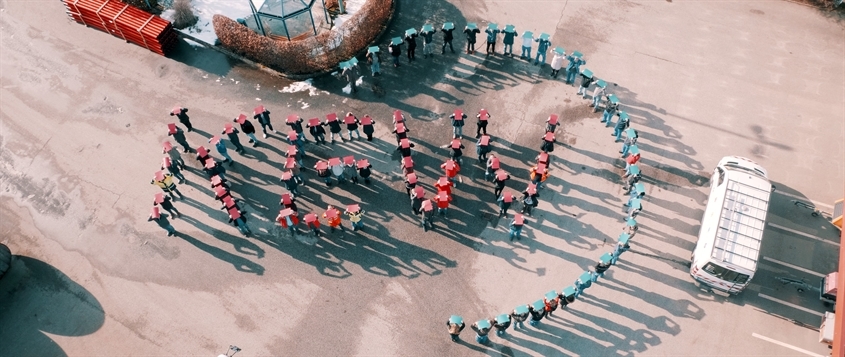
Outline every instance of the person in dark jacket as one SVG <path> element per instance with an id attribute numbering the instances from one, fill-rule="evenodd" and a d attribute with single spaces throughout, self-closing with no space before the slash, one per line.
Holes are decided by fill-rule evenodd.
<path id="1" fill-rule="evenodd" d="M 244 147 L 240 143 L 238 135 L 239 131 L 230 124 L 226 124 L 221 134 L 226 134 L 231 143 L 235 146 L 237 152 L 241 153 L 245 152 Z"/>
<path id="2" fill-rule="evenodd" d="M 273 133 L 276 133 L 271 123 L 269 113 L 270 115 L 270 111 L 266 109 L 262 104 L 254 109 L 254 118 L 258 121 L 262 128 L 263 134 L 263 138 L 267 138 L 268 133 L 267 132 L 268 127 Z"/>
<path id="3" fill-rule="evenodd" d="M 436 31 L 435 31 L 431 25 L 427 24 L 423 26 L 420 32 L 420 35 L 423 39 L 423 50 L 424 58 L 428 58 L 429 55 L 433 55 L 433 36 Z"/>
<path id="4" fill-rule="evenodd" d="M 475 49 L 476 35 L 481 32 L 477 27 L 475 23 L 468 24 L 463 32 L 464 32 L 467 38 L 467 48 L 466 50 L 467 54 L 473 54 Z"/>
<path id="5" fill-rule="evenodd" d="M 401 50 L 402 38 L 397 37 L 393 39 L 388 45 L 388 49 L 390 53 L 393 58 L 393 63 L 394 67 L 398 68 L 400 66 L 399 62 L 399 58 L 401 55 Z"/>
<path id="6" fill-rule="evenodd" d="M 367 114 L 361 119 L 361 123 L 363 131 L 367 138 L 367 141 L 372 141 L 373 136 L 374 132 L 374 120 Z"/>
<path id="7" fill-rule="evenodd" d="M 304 134 L 304 129 L 302 124 L 304 121 L 302 118 L 296 115 L 289 115 L 286 120 L 286 124 L 293 130 L 297 133 L 298 139 L 304 142 L 308 142 Z M 265 137 L 266 139 L 266 134 Z"/>
<path id="8" fill-rule="evenodd" d="M 309 120 L 308 125 L 309 131 L 312 136 L 317 144 L 326 142 L 325 138 L 326 130 L 322 127 L 326 124 L 321 123 L 318 118 L 313 118 Z"/>
<path id="9" fill-rule="evenodd" d="M 170 223 L 167 218 L 167 215 L 160 212 L 158 207 L 153 207 L 150 216 L 148 217 L 148 221 L 155 221 L 159 226 L 167 231 L 167 236 L 172 236 L 177 234 L 176 230 Z"/>
<path id="10" fill-rule="evenodd" d="M 418 36 L 416 32 L 406 32 L 406 35 L 404 39 L 407 45 L 407 56 L 410 63 L 415 59 L 415 51 L 417 46 L 416 39 Z"/>
<path id="11" fill-rule="evenodd" d="M 513 52 L 513 46 L 515 37 L 517 34 L 515 30 L 515 27 L 511 25 L 507 25 L 503 31 L 504 36 L 503 37 L 503 54 L 513 58 L 512 50 Z"/>
<path id="12" fill-rule="evenodd" d="M 180 217 L 181 217 L 181 213 L 173 205 L 171 197 L 166 196 L 162 193 L 156 193 L 154 199 L 153 207 L 160 206 L 165 210 L 172 215 L 174 219 Z"/>
<path id="13" fill-rule="evenodd" d="M 362 159 L 357 162 L 357 167 L 359 176 L 363 178 L 365 184 L 370 185 L 370 177 L 372 173 L 371 169 L 372 165 L 366 159 Z"/>
<path id="14" fill-rule="evenodd" d="M 443 32 L 443 42 L 441 54 L 445 54 L 445 49 L 448 43 L 451 53 L 455 53 L 452 45 L 454 26 L 452 23 L 445 23 L 440 31 Z"/>
<path id="15" fill-rule="evenodd" d="M 589 86 L 591 85 L 594 80 L 592 73 L 586 69 L 581 73 L 581 83 L 577 94 L 582 96 L 582 98 L 586 99 Z"/>
<path id="16" fill-rule="evenodd" d="M 176 142 L 182 146 L 185 153 L 193 152 L 193 150 L 188 143 L 184 134 L 184 131 L 173 123 L 169 123 L 168 126 L 168 136 L 172 136 Z"/>
<path id="17" fill-rule="evenodd" d="M 465 328 L 465 324 L 461 316 L 454 315 L 447 320 L 446 324 L 450 335 L 453 342 L 459 341 L 459 336 L 461 332 Z"/>
<path id="18" fill-rule="evenodd" d="M 334 139 L 335 135 L 340 137 L 341 141 L 345 140 L 343 137 L 341 132 L 342 130 L 340 121 L 338 119 L 336 114 L 333 113 L 328 115 L 326 121 L 324 125 L 328 126 L 330 130 L 330 139 L 332 144 L 336 141 Z"/>
<path id="19" fill-rule="evenodd" d="M 189 116 L 186 114 L 189 108 L 185 108 L 177 106 L 170 112 L 170 116 L 176 116 L 182 124 L 186 126 L 188 132 L 192 132 L 192 125 Z"/>
<path id="20" fill-rule="evenodd" d="M 494 24 L 490 24 L 485 31 L 487 35 L 486 55 L 489 55 L 491 52 L 495 55 L 495 48 L 497 40 L 498 35 L 500 31 Z M 492 51 L 491 50 L 492 47 Z"/>
<path id="21" fill-rule="evenodd" d="M 255 135 L 256 130 L 252 123 L 247 118 L 245 114 L 241 114 L 233 120 L 240 125 L 241 130 L 244 134 L 250 138 L 249 143 L 252 143 L 254 147 L 258 146 L 258 141 Z"/>
<path id="22" fill-rule="evenodd" d="M 460 165 L 462 165 L 462 150 L 466 147 L 461 143 L 460 139 L 453 139 L 451 145 L 451 152 L 450 157 L 452 161 L 456 161 Z"/>

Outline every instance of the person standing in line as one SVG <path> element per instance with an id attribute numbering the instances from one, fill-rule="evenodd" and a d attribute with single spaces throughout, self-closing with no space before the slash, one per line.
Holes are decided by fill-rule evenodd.
<path id="1" fill-rule="evenodd" d="M 453 127 L 453 138 L 462 138 L 462 131 L 464 124 L 464 120 L 468 116 L 459 109 L 457 109 L 454 113 L 450 115 L 451 123 Z"/>
<path id="2" fill-rule="evenodd" d="M 613 257 L 611 253 L 604 253 L 599 259 L 599 260 L 595 266 L 591 278 L 592 282 L 597 282 L 598 278 L 603 277 L 605 272 L 609 269 L 612 264 Z"/>
<path id="3" fill-rule="evenodd" d="M 545 305 L 542 300 L 537 300 L 531 305 L 529 305 L 529 312 L 531 316 L 529 323 L 532 326 L 537 326 L 546 314 L 545 309 Z"/>
<path id="4" fill-rule="evenodd" d="M 290 209 L 295 212 L 298 212 L 298 208 L 296 204 L 296 199 L 289 193 L 283 193 L 280 198 L 280 207 L 283 209 Z"/>
<path id="5" fill-rule="evenodd" d="M 207 150 L 207 149 L 202 146 L 201 146 L 197 148 L 196 160 L 200 163 L 202 167 L 205 167 L 205 164 L 207 160 L 211 159 L 211 158 Z"/>
<path id="6" fill-rule="evenodd" d="M 224 129 L 220 134 L 226 134 L 229 140 L 235 147 L 237 152 L 243 154 L 245 151 L 244 147 L 240 143 L 238 135 L 239 131 L 234 128 L 232 124 L 226 123 Z"/>
<path id="7" fill-rule="evenodd" d="M 266 109 L 263 105 L 258 105 L 254 110 L 254 114 L 253 118 L 257 120 L 260 125 L 261 125 L 263 133 L 263 138 L 267 138 L 268 134 L 267 129 L 268 129 L 274 133 L 276 133 L 271 123 L 269 113 L 270 115 L 270 111 Z"/>
<path id="8" fill-rule="evenodd" d="M 368 139 L 366 140 L 371 142 L 373 137 L 374 131 L 374 120 L 367 114 L 361 119 L 361 123 L 363 131 L 367 138 Z"/>
<path id="9" fill-rule="evenodd" d="M 416 39 L 418 36 L 415 29 L 410 29 L 406 31 L 404 39 L 407 45 L 407 55 L 409 63 L 415 60 L 415 52 L 417 45 Z"/>
<path id="10" fill-rule="evenodd" d="M 511 320 L 509 314 L 500 314 L 493 319 L 491 318 L 494 322 L 493 326 L 496 330 L 497 336 L 501 336 L 505 334 L 507 329 L 511 324 Z"/>
<path id="11" fill-rule="evenodd" d="M 511 206 L 514 199 L 514 195 L 509 191 L 505 191 L 498 199 L 497 201 L 500 208 L 499 213 L 500 216 L 507 216 L 509 210 Z"/>
<path id="12" fill-rule="evenodd" d="M 521 232 L 524 225 L 524 215 L 517 213 L 514 217 L 509 226 L 509 237 L 511 242 L 516 238 L 517 240 L 521 240 Z"/>
<path id="13" fill-rule="evenodd" d="M 184 133 L 181 128 L 180 128 L 174 123 L 169 123 L 168 126 L 168 136 L 172 136 L 176 142 L 182 146 L 185 153 L 193 152 L 193 150 L 188 143 Z"/>
<path id="14" fill-rule="evenodd" d="M 420 213 L 421 219 L 421 224 L 425 232 L 430 229 L 433 229 L 433 225 L 434 207 L 431 200 L 423 200 L 421 203 Z"/>
<path id="15" fill-rule="evenodd" d="M 476 138 L 480 138 L 482 134 L 487 135 L 487 129 L 488 121 L 491 117 L 489 113 L 486 109 L 481 109 L 477 115 L 477 133 Z"/>
<path id="16" fill-rule="evenodd" d="M 514 329 L 518 328 L 516 327 L 524 328 L 524 321 L 526 321 L 529 315 L 529 305 L 519 305 L 511 312 L 510 316 L 513 321 Z"/>
<path id="17" fill-rule="evenodd" d="M 256 130 L 252 123 L 247 119 L 246 115 L 240 113 L 239 116 L 233 120 L 239 124 L 242 132 L 250 139 L 248 142 L 253 144 L 253 147 L 257 147 L 259 143 L 255 135 Z"/>
<path id="18" fill-rule="evenodd" d="M 422 204 L 425 200 L 425 191 L 423 187 L 415 185 L 410 194 L 412 212 L 416 215 L 420 215 L 420 209 L 422 208 Z"/>
<path id="19" fill-rule="evenodd" d="M 224 143 L 218 135 L 214 135 L 208 142 L 215 146 L 216 151 L 225 159 L 224 163 L 228 162 L 230 166 L 233 165 L 234 161 L 228 153 L 227 148 Z"/>
<path id="20" fill-rule="evenodd" d="M 357 167 L 359 176 L 363 178 L 366 185 L 370 185 L 370 177 L 372 173 L 371 169 L 372 165 L 368 161 L 367 159 L 362 159 L 357 162 Z"/>
<path id="21" fill-rule="evenodd" d="M 166 196 L 162 193 L 156 193 L 154 197 L 154 201 L 153 206 L 159 206 L 168 212 L 175 219 L 182 216 L 180 212 L 175 207 L 172 202 L 172 197 Z"/>
<path id="22" fill-rule="evenodd" d="M 407 121 L 403 113 L 399 110 L 395 110 L 393 114 L 393 124 L 395 128 L 398 128 L 398 124 L 402 124 L 404 126 L 405 130 L 409 131 L 409 127 L 407 125 Z"/>
<path id="23" fill-rule="evenodd" d="M 540 151 L 535 159 L 536 160 L 538 165 L 541 164 L 546 165 L 544 166 L 549 167 L 550 163 L 550 156 L 548 153 Z"/>
<path id="24" fill-rule="evenodd" d="M 466 147 L 461 143 L 460 139 L 453 139 L 451 143 L 451 151 L 450 156 L 451 160 L 458 162 L 458 164 L 462 165 L 462 150 Z"/>
<path id="25" fill-rule="evenodd" d="M 441 32 L 443 32 L 443 42 L 441 54 L 445 54 L 445 50 L 447 43 L 449 47 L 452 54 L 456 53 L 455 52 L 452 45 L 454 27 L 454 23 L 448 22 L 442 26 Z"/>
<path id="26" fill-rule="evenodd" d="M 296 235 L 296 226 L 299 222 L 296 212 L 290 209 L 281 209 L 278 216 L 276 218 L 276 222 L 283 228 L 287 228 L 289 231 L 292 237 Z"/>
<path id="27" fill-rule="evenodd" d="M 587 98 L 588 88 L 592 83 L 594 79 L 593 74 L 590 70 L 585 68 L 581 73 L 581 83 L 578 91 L 578 95 L 582 95 L 582 98 L 585 99 Z"/>
<path id="28" fill-rule="evenodd" d="M 330 158 L 328 162 L 330 169 L 332 173 L 335 177 L 339 184 L 346 183 L 346 178 L 344 174 L 344 170 L 342 162 L 339 158 Z"/>
<path id="29" fill-rule="evenodd" d="M 173 181 L 173 177 L 170 173 L 165 173 L 162 171 L 156 171 L 153 178 L 150 183 L 157 186 L 165 193 L 175 200 L 175 196 L 174 193 L 178 194 L 181 199 L 183 196 Z"/>
<path id="30" fill-rule="evenodd" d="M 596 112 L 601 102 L 601 99 L 605 96 L 607 83 L 603 80 L 597 78 L 596 85 L 594 91 L 592 95 L 592 103 L 593 111 Z"/>
<path id="31" fill-rule="evenodd" d="M 407 156 L 408 157 L 403 157 L 401 161 L 400 162 L 400 169 L 403 173 L 403 175 L 407 175 L 414 172 L 414 163 L 411 157 Z"/>
<path id="32" fill-rule="evenodd" d="M 299 165 L 299 166 L 303 166 L 304 165 L 303 161 L 304 157 L 304 155 L 303 151 L 298 149 L 294 142 L 293 144 L 288 147 L 286 151 L 286 159 L 291 158 L 295 160 Z"/>
<path id="33" fill-rule="evenodd" d="M 452 188 L 454 185 L 447 177 L 443 176 L 442 176 L 435 182 L 434 186 L 438 192 L 445 192 L 449 195 L 451 196 L 452 192 Z"/>
<path id="34" fill-rule="evenodd" d="M 545 132 L 550 133 L 554 133 L 559 123 L 558 120 L 558 115 L 556 114 L 551 114 L 548 119 L 547 118 Z"/>
<path id="35" fill-rule="evenodd" d="M 461 332 L 465 327 L 465 323 L 463 321 L 462 317 L 457 315 L 453 315 L 446 321 L 447 328 L 453 342 L 457 342 L 459 340 L 459 336 Z"/>
<path id="36" fill-rule="evenodd" d="M 409 197 L 411 196 L 411 192 L 416 186 L 417 182 L 417 178 L 415 173 L 409 173 L 405 176 L 404 185 L 405 183 L 406 193 Z"/>
<path id="37" fill-rule="evenodd" d="M 176 229 L 172 226 L 166 216 L 168 215 L 160 213 L 159 207 L 153 207 L 150 216 L 148 217 L 148 221 L 154 221 L 162 228 L 167 232 L 167 236 L 173 236 L 177 234 Z"/>
<path id="38" fill-rule="evenodd" d="M 320 122 L 319 118 L 313 118 L 309 120 L 308 126 L 309 131 L 312 136 L 317 144 L 326 142 L 325 138 L 326 130 L 322 127 L 326 124 Z"/>
<path id="39" fill-rule="evenodd" d="M 548 49 L 551 45 L 548 34 L 542 33 L 539 38 L 536 39 L 535 42 L 538 42 L 537 54 L 535 60 L 534 65 L 537 65 L 541 63 L 545 65 L 546 57 L 546 53 Z M 539 61 L 542 56 L 542 62 Z"/>
<path id="40" fill-rule="evenodd" d="M 185 170 L 185 163 L 179 151 L 174 149 L 172 145 L 169 141 L 164 141 L 162 147 L 162 153 L 168 155 L 170 159 L 173 164 L 178 166 L 180 170 Z"/>
<path id="41" fill-rule="evenodd" d="M 522 206 L 523 206 L 521 212 L 523 214 L 532 215 L 532 209 L 538 205 L 538 196 L 536 186 L 537 185 L 529 184 L 527 190 L 523 191 Z"/>
<path id="42" fill-rule="evenodd" d="M 483 135 L 477 142 L 476 147 L 476 151 L 478 158 L 479 164 L 483 164 L 487 159 L 487 154 L 491 151 L 489 143 L 489 135 Z"/>
<path id="43" fill-rule="evenodd" d="M 307 142 L 307 140 L 304 133 L 304 129 L 302 123 L 305 121 L 297 115 L 293 114 L 286 117 L 286 124 L 295 132 L 297 136 L 299 141 L 303 142 Z"/>
<path id="44" fill-rule="evenodd" d="M 350 155 L 343 158 L 344 166 L 343 164 L 344 172 L 344 176 L 350 180 L 355 184 L 359 184 L 359 176 L 358 178 L 356 163 L 354 157 Z"/>
<path id="45" fill-rule="evenodd" d="M 552 132 L 546 132 L 544 136 L 542 138 L 543 141 L 541 145 L 541 150 L 546 153 L 553 152 L 554 148 L 554 143 L 556 142 L 556 138 Z"/>
<path id="46" fill-rule="evenodd" d="M 358 127 L 361 123 L 359 119 L 350 112 L 348 112 L 344 119 L 344 124 L 346 125 L 349 138 L 351 141 L 353 132 L 359 140 L 361 138 L 360 133 Z"/>
<path id="47" fill-rule="evenodd" d="M 487 38 L 486 55 L 490 56 L 491 52 L 492 47 L 492 53 L 495 54 L 495 48 L 497 40 L 498 35 L 500 31 L 495 23 L 490 23 L 485 31 Z"/>
<path id="48" fill-rule="evenodd" d="M 399 59 L 401 55 L 401 49 L 402 39 L 399 37 L 394 37 L 388 45 L 388 49 L 390 53 L 393 58 L 393 64 L 396 69 L 400 66 Z"/>
<path id="49" fill-rule="evenodd" d="M 473 54 L 475 49 L 476 36 L 480 31 L 475 23 L 468 23 L 463 32 L 465 33 L 467 40 L 467 48 L 466 50 L 467 54 Z"/>
<path id="50" fill-rule="evenodd" d="M 380 65 L 379 46 L 370 46 L 366 55 L 366 59 L 371 68 L 371 73 L 373 77 L 380 75 Z"/>
<path id="51" fill-rule="evenodd" d="M 638 131 L 630 127 L 625 130 L 626 137 L 619 152 L 623 158 L 627 157 L 629 153 L 631 146 L 635 146 L 638 138 Z"/>
<path id="52" fill-rule="evenodd" d="M 304 220 L 308 228 L 312 233 L 316 237 L 320 236 L 320 223 L 318 217 L 315 213 L 309 213 L 304 216 Z"/>
<path id="53" fill-rule="evenodd" d="M 617 114 L 618 118 L 619 118 L 614 128 L 614 132 L 612 134 L 615 138 L 615 142 L 621 142 L 622 140 L 621 136 L 625 129 L 628 127 L 630 118 L 628 114 L 624 111 L 619 111 Z"/>
<path id="54" fill-rule="evenodd" d="M 433 55 L 433 47 L 434 49 L 433 40 L 433 36 L 435 32 L 433 26 L 429 24 L 424 24 L 420 31 L 420 35 L 423 39 L 423 50 L 424 58 L 428 58 L 429 55 Z"/>
<path id="55" fill-rule="evenodd" d="M 618 109 L 619 105 L 618 99 L 616 99 L 615 95 L 611 94 L 612 95 L 608 95 L 608 98 L 606 102 L 605 109 L 603 113 L 601 122 L 606 123 L 606 127 L 610 127 L 613 123 L 612 118 L 616 113 Z"/>
<path id="56" fill-rule="evenodd" d="M 503 170 L 497 170 L 494 182 L 495 186 L 494 191 L 494 195 L 497 199 L 501 194 L 506 186 L 506 182 L 511 178 L 509 174 Z"/>
<path id="57" fill-rule="evenodd" d="M 341 62 L 340 67 L 342 69 L 341 73 L 341 77 L 347 81 L 352 93 L 357 93 L 357 81 L 359 77 L 358 63 L 356 58 L 353 58 L 349 61 L 345 62 Z"/>
<path id="58" fill-rule="evenodd" d="M 446 216 L 449 207 L 449 203 L 452 201 L 452 197 L 443 191 L 439 191 L 435 198 L 437 205 L 438 209 L 438 213 L 442 216 Z"/>
<path id="59" fill-rule="evenodd" d="M 337 229 L 343 231 L 345 230 L 342 224 L 340 215 L 340 211 L 333 206 L 328 204 L 327 211 L 323 214 L 323 218 L 327 220 L 331 232 L 333 232 Z"/>
<path id="60" fill-rule="evenodd" d="M 407 139 L 408 131 L 409 131 L 403 123 L 396 123 L 395 125 L 394 123 L 395 129 L 391 132 L 395 134 L 395 138 L 398 146 L 401 146 L 401 143 L 403 139 Z"/>
<path id="61" fill-rule="evenodd" d="M 582 54 L 577 51 L 572 51 L 574 52 L 567 57 L 568 62 L 566 82 L 568 84 L 574 84 L 575 79 L 580 71 L 580 66 L 586 63 L 582 58 Z"/>
<path id="62" fill-rule="evenodd" d="M 519 59 L 525 59 L 530 62 L 532 57 L 531 54 L 531 48 L 535 40 L 531 31 L 525 31 L 522 35 L 523 42 L 521 47 L 522 51 Z"/>
<path id="63" fill-rule="evenodd" d="M 178 167 L 179 166 L 172 163 L 170 157 L 163 157 L 161 168 L 162 170 L 166 170 L 175 177 L 179 180 L 179 185 L 186 181 L 186 179 Z"/>
<path id="64" fill-rule="evenodd" d="M 551 68 L 551 77 L 556 78 L 562 66 L 565 54 L 561 48 L 557 47 L 554 51 L 554 55 L 552 60 L 550 64 Z"/>
<path id="65" fill-rule="evenodd" d="M 298 183 L 289 170 L 282 173 L 280 181 L 281 181 L 286 189 L 295 197 L 301 195 L 298 189 Z"/>
<path id="66" fill-rule="evenodd" d="M 491 321 L 487 319 L 482 319 L 472 324 L 471 327 L 476 333 L 476 342 L 483 344 L 489 343 L 489 339 L 488 334 L 492 327 Z"/>
<path id="67" fill-rule="evenodd" d="M 611 265 L 615 265 L 618 261 L 620 255 L 630 249 L 629 241 L 631 237 L 627 234 L 623 233 L 619 236 L 617 245 L 615 247 L 613 252 L 611 253 L 612 257 L 611 261 Z"/>
<path id="68" fill-rule="evenodd" d="M 503 40 L 503 54 L 513 58 L 513 48 L 514 40 L 517 34 L 513 25 L 506 25 L 506 26 L 503 32 L 504 33 Z"/>
<path id="69" fill-rule="evenodd" d="M 492 178 L 494 178 L 495 172 L 500 169 L 500 163 L 499 158 L 494 155 L 488 158 L 487 163 L 485 174 L 485 181 L 491 181 Z"/>
<path id="70" fill-rule="evenodd" d="M 353 230 L 354 231 L 363 230 L 364 226 L 362 219 L 364 212 L 358 204 L 352 204 L 347 207 L 345 214 L 349 217 Z"/>
<path id="71" fill-rule="evenodd" d="M 318 160 L 314 167 L 319 177 L 323 179 L 326 185 L 327 186 L 331 187 L 331 172 L 327 162 L 323 160 Z"/>
<path id="72" fill-rule="evenodd" d="M 301 178 L 301 170 L 302 166 L 298 163 L 294 157 L 287 157 L 284 165 L 284 169 L 290 172 L 294 179 L 299 183 L 305 185 L 305 181 Z"/>
<path id="73" fill-rule="evenodd" d="M 192 132 L 192 125 L 189 117 L 186 113 L 188 112 L 188 108 L 184 108 L 179 106 L 175 106 L 170 112 L 170 116 L 176 116 L 182 124 L 186 127 L 188 132 Z"/>
<path id="74" fill-rule="evenodd" d="M 229 223 L 231 223 L 239 230 L 241 234 L 247 237 L 251 236 L 252 233 L 246 222 L 246 217 L 242 215 L 245 212 L 240 211 L 236 208 L 228 210 L 229 219 Z"/>
<path id="75" fill-rule="evenodd" d="M 221 164 L 216 162 L 213 158 L 209 158 L 206 162 L 204 169 L 209 176 L 209 178 L 213 177 L 216 175 L 220 176 L 223 179 L 225 179 L 225 174 L 226 170 Z"/>
<path id="76" fill-rule="evenodd" d="M 457 162 L 453 160 L 449 160 L 440 166 L 448 178 L 453 183 L 454 187 L 457 187 L 457 179 L 456 181 L 457 176 L 460 171 L 460 167 Z"/>
<path id="77" fill-rule="evenodd" d="M 342 135 L 341 130 L 341 126 L 336 113 L 331 113 L 326 116 L 326 122 L 323 124 L 329 126 L 330 130 L 330 139 L 332 144 L 336 143 L 335 142 L 334 137 L 336 135 L 340 137 L 341 141 L 345 140 Z"/>

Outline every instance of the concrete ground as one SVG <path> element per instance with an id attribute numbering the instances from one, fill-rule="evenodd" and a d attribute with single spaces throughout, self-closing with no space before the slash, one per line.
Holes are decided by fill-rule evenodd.
<path id="1" fill-rule="evenodd" d="M 290 93 L 291 81 L 274 78 L 206 49 L 183 44 L 173 58 L 163 58 L 66 19 L 60 2 L 0 1 L 0 238 L 17 256 L 12 270 L 0 283 L 0 342 L 13 355 L 217 355 L 233 343 L 244 349 L 238 356 L 265 355 L 729 355 L 825 355 L 816 330 L 825 307 L 812 290 L 801 293 L 775 278 L 805 279 L 811 284 L 837 267 L 838 230 L 790 200 L 814 201 L 825 212 L 842 196 L 845 179 L 845 26 L 812 8 L 785 2 L 545 2 L 435 1 L 401 3 L 384 41 L 424 22 L 514 23 L 518 31 L 550 32 L 553 45 L 584 52 L 588 68 L 607 81 L 638 129 L 647 194 L 632 250 L 575 304 L 536 327 L 513 331 L 486 346 L 475 343 L 468 328 L 459 344 L 449 341 L 443 322 L 458 313 L 469 323 L 539 299 L 546 291 L 563 289 L 614 245 L 623 222 L 619 148 L 573 87 L 548 77 L 549 69 L 497 54 L 486 58 L 482 43 L 473 57 L 462 53 L 463 36 L 456 36 L 457 54 L 435 55 L 395 69 L 385 63 L 381 77 L 364 76 L 364 87 L 355 95 L 342 94 L 343 83 L 330 76 L 313 80 L 314 90 Z M 282 188 L 278 182 L 285 143 L 275 134 L 237 159 L 230 171 L 233 193 L 244 200 L 256 237 L 244 238 L 225 220 L 196 161 L 189 157 L 188 183 L 179 186 L 187 198 L 174 203 L 186 217 L 172 221 L 180 235 L 171 238 L 146 220 L 156 188 L 148 183 L 160 160 L 169 109 L 177 103 L 187 107 L 197 130 L 187 135 L 194 147 L 203 144 L 231 118 L 260 104 L 268 106 L 278 130 L 288 113 L 310 118 L 336 112 L 370 113 L 377 121 L 376 140 L 306 146 L 308 168 L 315 159 L 351 155 L 369 158 L 377 172 L 373 186 L 324 186 L 309 169 L 300 205 L 302 211 L 319 211 L 328 204 L 360 203 L 367 212 L 364 232 L 331 233 L 314 242 L 282 235 L 272 226 Z M 447 117 L 456 107 L 472 113 L 483 107 L 490 111 L 494 150 L 513 177 L 507 188 L 522 192 L 549 113 L 562 115 L 552 174 L 520 241 L 510 243 L 505 229 L 510 220 L 496 217 L 492 188 L 474 159 L 474 141 L 464 139 L 467 155 L 449 218 L 424 234 L 408 206 L 389 127 L 394 108 L 408 115 L 418 172 L 430 196 L 451 134 Z M 728 299 L 696 289 L 687 273 L 713 166 L 724 155 L 744 155 L 766 167 L 777 189 L 772 197 L 759 271 L 748 290 Z"/>

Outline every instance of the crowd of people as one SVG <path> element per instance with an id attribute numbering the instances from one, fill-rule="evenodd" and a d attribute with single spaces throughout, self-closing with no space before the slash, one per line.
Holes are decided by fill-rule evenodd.
<path id="1" fill-rule="evenodd" d="M 636 218 L 642 209 L 642 199 L 646 193 L 638 163 L 641 156 L 637 146 L 638 132 L 631 127 L 628 114 L 621 110 L 618 98 L 608 91 L 607 83 L 582 66 L 586 61 L 578 50 L 568 54 L 558 46 L 551 62 L 551 76 L 556 79 L 564 59 L 568 60 L 565 82 L 572 85 L 579 74 L 581 79 L 577 94 L 587 99 L 592 84 L 591 104 L 595 112 L 602 111 L 600 122 L 613 129 L 612 135 L 621 146 L 618 152 L 626 164 L 621 176 L 627 196 L 625 224 L 613 250 L 602 254 L 594 267 L 583 272 L 573 284 L 558 291 L 552 290 L 536 301 L 516 307 L 510 312 L 479 320 L 471 324 L 479 343 L 489 342 L 488 333 L 494 329 L 501 336 L 513 324 L 514 328 L 524 328 L 524 320 L 534 326 L 554 312 L 571 304 L 607 271 L 630 247 L 629 243 L 638 230 Z M 299 234 L 300 216 L 308 234 L 321 235 L 321 217 L 332 231 L 345 230 L 342 217 L 346 215 L 354 232 L 364 228 L 363 211 L 358 203 L 348 204 L 344 212 L 330 204 L 322 214 L 300 212 L 296 204 L 300 185 L 306 185 L 301 173 L 307 140 L 304 134 L 306 127 L 316 144 L 327 144 L 326 134 L 331 143 L 362 138 L 358 128 L 363 130 L 367 141 L 372 141 L 375 122 L 368 114 L 361 119 L 350 112 L 339 118 L 336 113 L 328 114 L 324 121 L 314 117 L 306 123 L 298 115 L 289 115 L 285 122 L 290 128 L 287 137 L 289 145 L 281 181 L 287 191 L 281 195 L 279 214 L 274 221 L 293 235 Z M 510 241 L 520 240 L 525 220 L 539 204 L 539 193 L 550 174 L 559 118 L 555 113 L 547 118 L 535 164 L 528 171 L 529 182 L 519 198 L 506 187 L 512 176 L 501 168 L 499 157 L 491 153 L 491 138 L 487 131 L 492 116 L 485 108 L 476 113 L 476 151 L 478 163 L 485 169 L 485 180 L 493 184 L 499 216 L 507 217 L 513 204 L 521 201 L 521 208 L 508 223 Z M 412 212 L 419 217 L 423 231 L 434 228 L 434 217 L 447 216 L 455 187 L 463 181 L 459 175 L 463 162 L 463 131 L 468 115 L 457 108 L 449 117 L 452 128 L 449 156 L 441 166 L 444 175 L 434 180 L 435 194 L 429 199 L 415 170 L 408 124 L 403 113 L 397 109 L 393 114 L 393 132 L 400 157 L 399 163 Z M 237 134 L 243 132 L 254 147 L 259 145 L 255 128 L 243 113 L 232 120 L 239 125 L 240 131 L 231 123 L 226 123 L 221 132 L 208 141 L 225 160 L 217 162 L 202 145 L 194 149 L 188 142 L 184 132 L 176 123 L 167 124 L 169 134 L 182 148 L 183 153 L 194 154 L 206 172 L 216 199 L 229 216 L 229 221 L 246 237 L 252 234 L 238 200 L 232 197 L 222 163 L 235 164 L 221 135 L 225 136 L 238 153 L 246 152 Z M 178 179 L 180 184 L 187 180 L 181 172 L 186 168 L 181 153 L 168 141 L 164 141 L 162 165 L 151 181 L 163 191 L 155 194 L 150 221 L 156 221 L 170 236 L 177 233 L 160 208 L 166 210 L 174 220 L 182 215 L 171 202 L 183 197 L 173 180 Z M 317 159 L 313 169 L 326 185 L 371 183 L 372 167 L 366 158 L 348 156 Z M 407 30 L 404 40 L 395 37 L 387 48 L 399 67 L 400 46 L 405 42 L 409 61 L 415 60 L 416 38 L 423 37 L 424 56 L 432 55 L 434 27 L 426 23 L 417 34 L 415 29 Z M 523 40 L 521 58 L 531 60 L 531 43 L 539 43 L 534 65 L 544 63 L 551 43 L 547 34 L 536 36 L 527 31 L 522 33 Z M 504 33 L 504 55 L 512 56 L 512 46 L 517 33 L 511 24 L 501 30 L 493 23 L 486 28 L 488 55 L 494 53 L 499 33 Z M 265 139 L 269 131 L 275 133 L 266 107 L 257 106 L 253 117 L 261 125 Z M 448 331 L 455 342 L 465 326 L 462 316 L 454 315 L 447 320 Z M 471 22 L 465 29 L 468 55 L 474 53 L 476 36 L 481 31 Z M 170 112 L 190 133 L 193 129 L 186 108 L 178 106 Z M 441 55 L 448 46 L 453 53 L 452 43 L 454 24 L 446 22 L 441 29 L 444 35 Z M 368 50 L 367 59 L 375 76 L 379 71 L 378 47 Z M 348 139 L 343 136 L 344 125 Z"/>

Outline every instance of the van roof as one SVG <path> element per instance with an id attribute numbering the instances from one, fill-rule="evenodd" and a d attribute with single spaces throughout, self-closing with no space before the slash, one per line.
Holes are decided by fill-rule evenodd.
<path id="1" fill-rule="evenodd" d="M 756 269 L 771 190 L 771 184 L 761 178 L 747 175 L 742 175 L 741 181 L 727 177 L 725 198 L 720 215 L 719 223 L 711 256 L 714 260 L 723 262 L 752 271 Z"/>
<path id="2" fill-rule="evenodd" d="M 738 156 L 726 156 L 721 159 L 717 166 L 725 168 L 729 170 L 732 169 L 738 169 L 750 172 L 763 178 L 768 179 L 767 170 L 757 163 L 750 159 Z"/>

